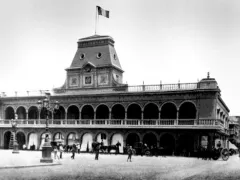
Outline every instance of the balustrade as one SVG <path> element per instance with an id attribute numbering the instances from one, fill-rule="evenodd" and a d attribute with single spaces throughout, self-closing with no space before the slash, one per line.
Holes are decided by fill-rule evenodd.
<path id="1" fill-rule="evenodd" d="M 68 120 L 62 119 L 50 119 L 49 118 L 48 123 L 51 127 L 56 127 L 67 126 L 71 127 L 85 125 L 89 125 L 89 127 L 94 126 L 123 126 L 121 127 L 128 126 L 135 126 L 144 127 L 151 126 L 155 127 L 168 126 L 190 126 L 199 127 L 206 126 L 219 127 L 219 126 L 224 129 L 224 125 L 220 119 L 201 119 L 197 120 L 193 119 L 177 119 L 179 120 L 173 119 L 146 119 L 142 120 L 136 119 L 94 119 L 96 120 L 90 119 L 66 119 Z M 27 127 L 32 126 L 45 125 L 47 120 L 43 119 L 32 119 L 26 120 L 18 119 L 17 122 L 23 128 L 25 124 Z M 11 120 L 0 120 L 0 126 L 7 126 L 5 127 L 11 126 Z M 233 133 L 232 129 L 230 133 Z"/>
<path id="2" fill-rule="evenodd" d="M 176 123 L 173 123 L 177 120 L 171 119 L 162 119 L 158 121 L 158 125 L 166 125 L 164 126 L 168 125 L 166 126 L 170 125 L 174 125 Z"/>
<path id="3" fill-rule="evenodd" d="M 198 83 L 178 83 L 176 84 L 164 84 L 146 85 L 126 86 L 128 88 L 118 87 L 109 87 L 102 89 L 94 89 L 80 90 L 84 93 L 87 91 L 91 91 L 92 93 L 96 93 L 101 92 L 99 93 L 106 92 L 111 93 L 122 92 L 120 93 L 129 92 L 138 92 L 149 91 L 147 92 L 156 91 L 165 91 L 184 90 L 197 89 L 198 87 Z M 48 92 L 52 94 L 58 94 L 63 93 L 67 91 L 67 89 L 60 89 L 62 90 L 55 89 L 54 91 L 44 90 L 35 91 L 11 92 L 4 92 L 0 93 L 0 97 L 2 98 L 11 97 L 23 97 L 32 96 L 30 97 L 42 96 L 46 93 L 44 92 Z"/>
<path id="4" fill-rule="evenodd" d="M 142 125 L 156 125 L 157 124 L 157 120 L 142 120 Z"/>
<path id="5" fill-rule="evenodd" d="M 178 125 L 194 125 L 195 124 L 195 120 L 193 119 L 179 119 L 178 121 Z"/>

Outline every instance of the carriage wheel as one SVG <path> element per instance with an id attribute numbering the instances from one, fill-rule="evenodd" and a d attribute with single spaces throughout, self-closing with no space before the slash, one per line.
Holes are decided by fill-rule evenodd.
<path id="1" fill-rule="evenodd" d="M 229 151 L 226 149 L 222 149 L 220 154 L 221 154 L 222 159 L 225 161 L 227 161 L 229 158 Z"/>
<path id="2" fill-rule="evenodd" d="M 214 151 L 212 158 L 214 160 L 218 160 L 219 156 L 219 154 L 215 152 Z"/>
<path id="3" fill-rule="evenodd" d="M 151 154 L 150 151 L 145 151 L 145 155 L 148 156 L 152 155 Z"/>

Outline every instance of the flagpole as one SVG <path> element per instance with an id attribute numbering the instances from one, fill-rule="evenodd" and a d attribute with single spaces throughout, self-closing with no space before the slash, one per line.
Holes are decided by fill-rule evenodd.
<path id="1" fill-rule="evenodd" d="M 96 5 L 96 12 L 95 25 L 95 34 L 96 36 L 97 28 L 97 21 L 98 17 L 97 19 L 98 13 L 98 7 Z"/>

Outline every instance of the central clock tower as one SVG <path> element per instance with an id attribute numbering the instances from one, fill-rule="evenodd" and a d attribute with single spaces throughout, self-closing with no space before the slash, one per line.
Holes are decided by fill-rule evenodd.
<path id="1" fill-rule="evenodd" d="M 112 37 L 106 36 L 95 35 L 85 38 L 79 39 L 78 44 L 78 48 L 76 53 L 73 59 L 70 67 L 66 69 L 66 80 L 64 85 L 61 89 L 69 89 L 67 90 L 76 89 L 102 88 L 118 86 L 122 86 L 123 71 L 120 64 L 117 54 L 114 47 L 114 41 Z"/>

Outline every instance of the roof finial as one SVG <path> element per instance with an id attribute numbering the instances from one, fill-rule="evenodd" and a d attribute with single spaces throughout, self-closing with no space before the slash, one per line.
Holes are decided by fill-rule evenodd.
<path id="1" fill-rule="evenodd" d="M 207 76 L 208 80 L 210 77 L 210 73 L 208 71 Z"/>

